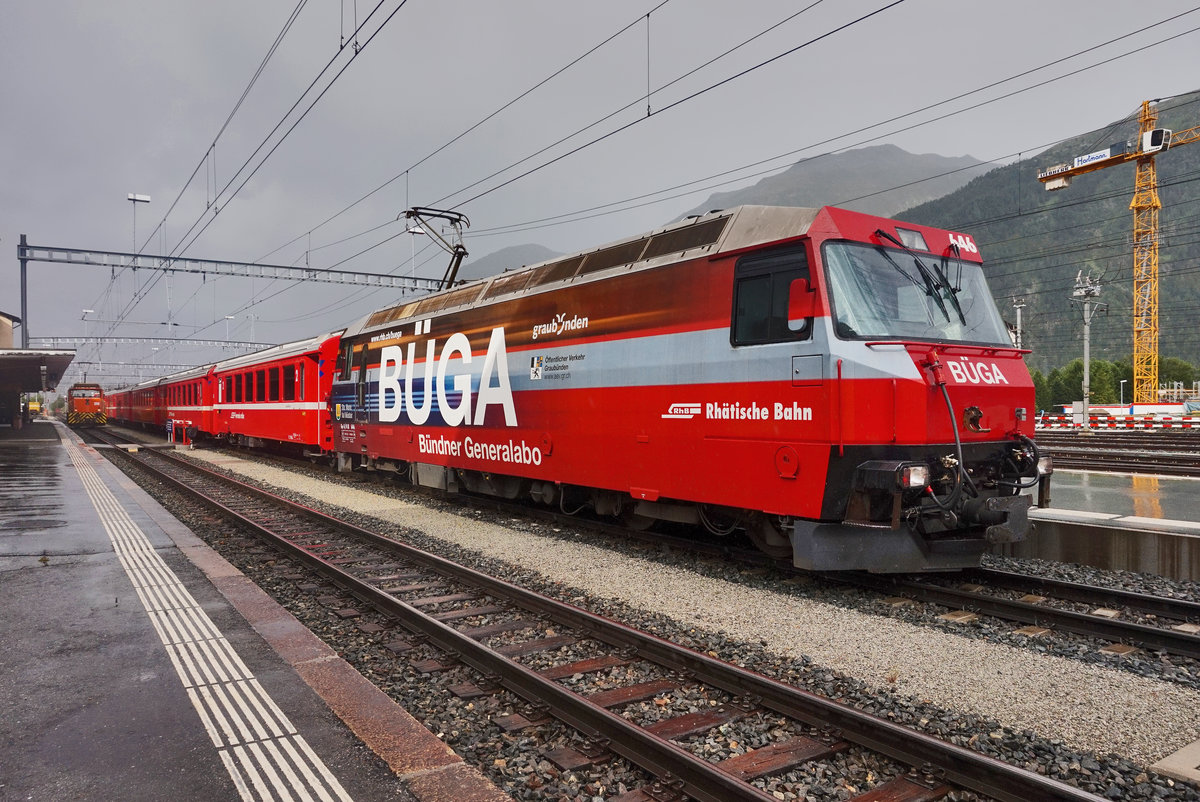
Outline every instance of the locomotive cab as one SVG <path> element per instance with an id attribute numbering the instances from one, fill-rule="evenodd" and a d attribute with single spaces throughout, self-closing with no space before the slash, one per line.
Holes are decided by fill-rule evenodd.
<path id="1" fill-rule="evenodd" d="M 964 235 L 891 223 L 867 233 L 852 216 L 830 209 L 841 224 L 820 246 L 820 265 L 829 303 L 830 353 L 835 362 L 840 405 L 821 518 L 831 523 L 799 523 L 791 533 L 798 564 L 819 570 L 858 561 L 870 570 L 934 570 L 972 565 L 988 546 L 1022 540 L 1032 528 L 1027 515 L 1032 503 L 1047 504 L 1051 464 L 1032 441 L 1032 384 L 1022 358 L 1027 352 L 1014 347 L 985 282 L 976 246 Z"/>

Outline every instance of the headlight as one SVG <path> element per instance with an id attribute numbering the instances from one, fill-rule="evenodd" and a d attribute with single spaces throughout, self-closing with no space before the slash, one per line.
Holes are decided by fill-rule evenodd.
<path id="1" fill-rule="evenodd" d="M 907 489 L 922 488 L 929 484 L 929 470 L 927 465 L 921 464 L 909 464 L 901 467 L 897 473 L 897 482 L 900 487 Z"/>
<path id="2" fill-rule="evenodd" d="M 891 460 L 879 460 L 862 463 L 856 470 L 854 484 L 855 491 L 882 491 L 888 493 L 893 493 L 900 490 L 917 489 L 927 486 L 930 479 L 930 469 L 925 463 Z"/>
<path id="3" fill-rule="evenodd" d="M 1053 458 L 1049 455 L 1044 455 L 1039 458 L 1037 467 L 1039 476 L 1047 476 L 1053 474 Z"/>

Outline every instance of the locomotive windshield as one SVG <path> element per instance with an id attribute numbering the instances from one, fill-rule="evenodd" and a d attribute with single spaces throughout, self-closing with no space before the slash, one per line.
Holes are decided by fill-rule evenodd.
<path id="1" fill-rule="evenodd" d="M 822 248 L 838 337 L 857 338 L 950 341 L 1009 346 L 1013 344 L 984 279 L 981 265 L 859 243 L 829 242 Z"/>

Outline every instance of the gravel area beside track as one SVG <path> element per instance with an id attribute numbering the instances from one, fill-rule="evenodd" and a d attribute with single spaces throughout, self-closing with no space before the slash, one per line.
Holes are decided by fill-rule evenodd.
<path id="1" fill-rule="evenodd" d="M 470 512 L 449 513 L 433 504 L 413 503 L 308 475 L 198 449 L 189 455 L 263 483 L 397 525 L 542 575 L 570 601 L 574 592 L 665 617 L 684 627 L 718 633 L 721 638 L 755 645 L 745 664 L 760 671 L 768 659 L 808 675 L 807 684 L 831 696 L 858 695 L 892 697 L 872 712 L 901 720 L 915 715 L 928 729 L 952 734 L 963 722 L 929 723 L 929 706 L 968 715 L 980 729 L 976 738 L 1006 741 L 1023 732 L 1082 751 L 1118 755 L 1145 766 L 1200 738 L 1200 691 L 1118 670 L 936 630 L 803 597 L 802 587 L 764 588 L 742 583 L 736 575 L 727 580 L 653 559 L 658 550 L 600 548 L 559 535 L 548 547 L 546 533 L 532 533 L 527 522 L 511 527 L 476 519 Z M 861 689 L 842 676 L 860 679 Z"/>

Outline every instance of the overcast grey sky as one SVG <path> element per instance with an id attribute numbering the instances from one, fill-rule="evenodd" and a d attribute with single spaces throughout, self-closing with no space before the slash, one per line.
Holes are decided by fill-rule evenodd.
<path id="1" fill-rule="evenodd" d="M 411 205 L 457 208 L 471 219 L 466 244 L 473 258 L 529 241 L 566 253 L 647 230 L 677 217 L 713 192 L 752 183 L 762 171 L 835 150 L 889 141 L 909 151 L 1001 162 L 1030 158 L 1032 182 L 1038 149 L 1135 112 L 1141 101 L 1200 89 L 1200 12 L 1187 2 L 901 0 L 749 0 L 607 0 L 601 4 L 554 0 L 255 0 L 64 0 L 53 2 L 0 1 L 0 253 L 0 310 L 20 314 L 16 245 L 23 232 L 33 245 L 130 251 L 135 245 L 135 210 L 128 193 L 152 196 L 136 208 L 136 244 L 143 252 L 409 274 L 415 257 L 419 276 L 440 277 L 447 257 L 408 235 L 396 217 Z M 96 335 L 221 338 L 281 342 L 340 327 L 396 298 L 395 291 L 176 276 L 168 282 L 142 272 L 112 276 L 108 269 L 31 263 L 28 331 L 33 338 Z M 80 349 L 91 377 L 114 383 L 135 373 L 116 361 L 198 364 L 221 353 L 192 347 L 127 345 Z M 299 14 L 239 107 L 240 98 L 295 9 Z M 589 56 L 513 104 L 508 103 L 619 32 Z"/>

